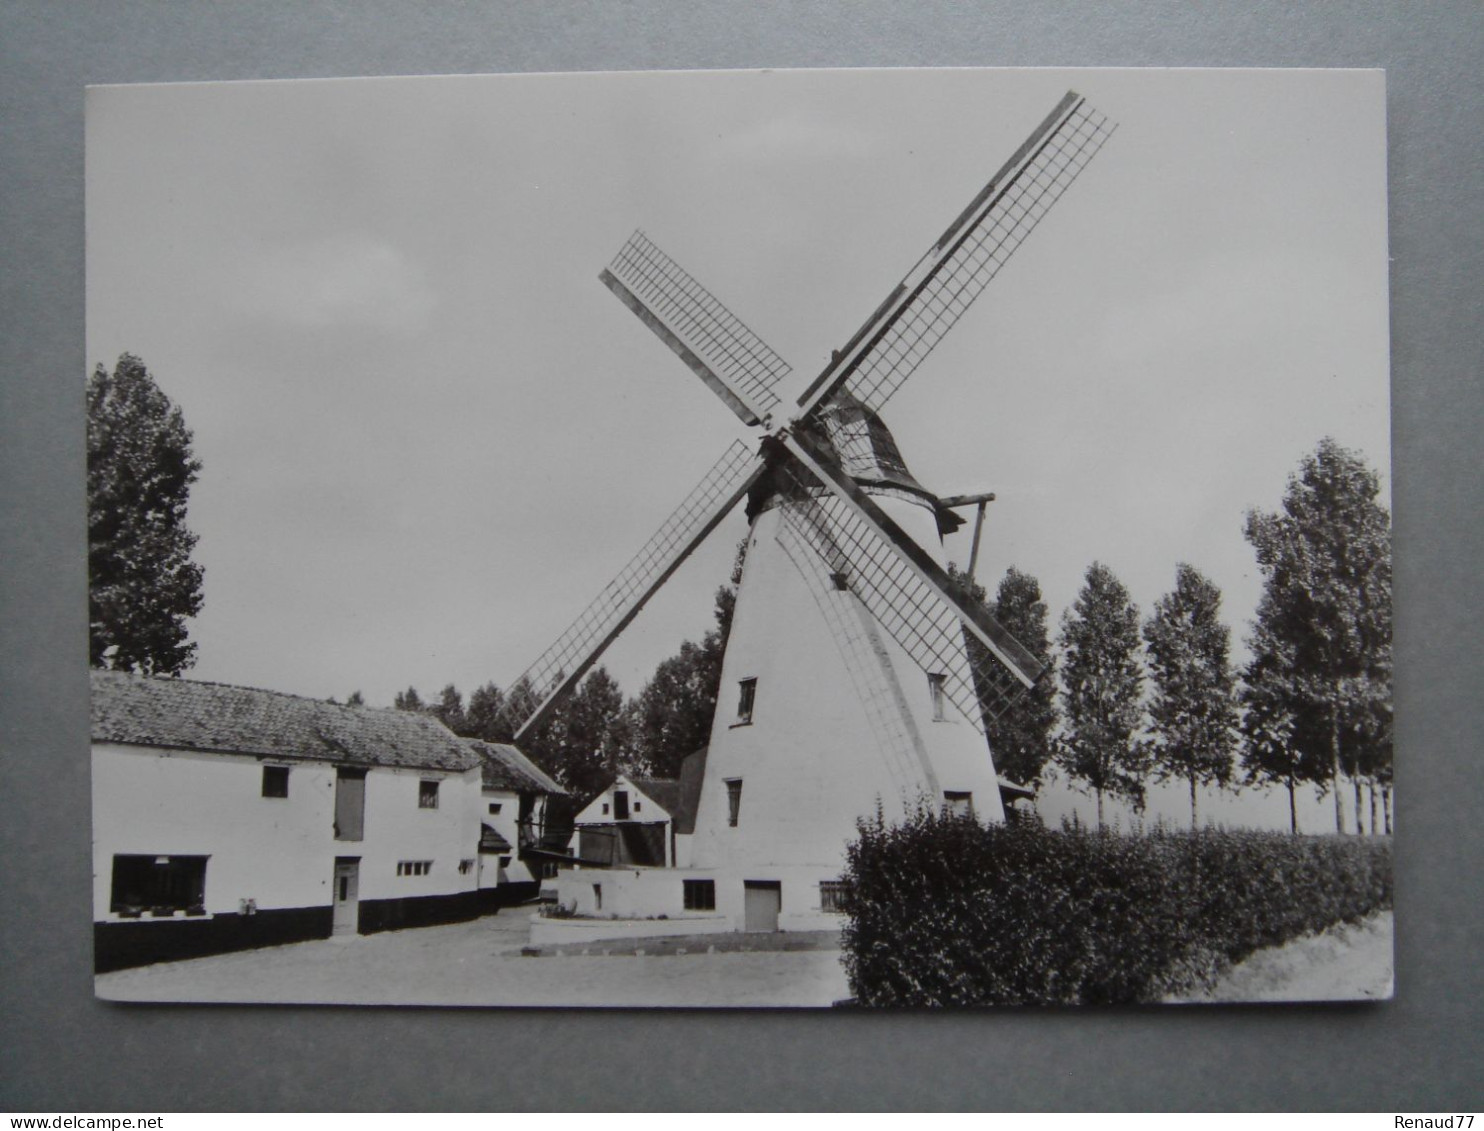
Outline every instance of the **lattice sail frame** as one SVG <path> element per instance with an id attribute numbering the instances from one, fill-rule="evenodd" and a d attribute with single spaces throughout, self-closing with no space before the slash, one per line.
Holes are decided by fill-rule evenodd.
<path id="1" fill-rule="evenodd" d="M 1024 693 L 1025 685 L 990 652 L 976 666 L 971 659 L 960 613 L 920 579 L 891 544 L 883 540 L 842 501 L 795 463 L 788 469 L 792 490 L 778 504 L 781 520 L 795 538 L 807 545 L 863 604 L 884 630 L 925 673 L 942 674 L 945 697 L 982 734 L 986 728 L 985 716 L 998 717 Z"/>
<path id="2" fill-rule="evenodd" d="M 791 367 L 711 292 L 656 245 L 642 230 L 634 231 L 601 277 L 629 306 L 634 298 L 660 326 L 645 320 L 709 385 L 712 376 L 755 417 L 745 423 L 761 423 L 780 402 L 775 388 L 792 373 Z M 613 285 L 615 281 L 630 293 L 627 297 Z M 695 368 L 698 360 L 709 374 Z M 634 306 L 635 313 L 644 318 L 644 312 Z M 692 353 L 688 358 L 677 343 Z M 660 332 L 662 326 L 675 340 Z"/>
<path id="3" fill-rule="evenodd" d="M 1117 128 L 1070 91 L 801 396 L 789 430 L 805 425 L 842 388 L 876 413 L 928 356 Z M 912 572 L 896 548 L 816 483 L 807 504 L 819 512 L 798 535 L 807 544 L 809 528 L 827 535 L 826 562 L 848 548 L 856 590 L 887 631 L 926 671 L 943 674 L 945 696 L 981 731 L 984 711 L 996 716 L 1025 689 L 992 648 L 976 672 L 962 641 L 969 619 Z M 792 372 L 786 362 L 698 281 L 661 251 L 642 231 L 635 232 L 600 278 L 747 424 L 767 423 L 779 402 L 776 387 Z M 647 545 L 523 676 L 524 686 L 552 688 L 517 733 L 517 740 L 537 726 L 669 576 L 762 475 L 767 466 L 755 459 L 748 472 L 745 445 L 735 444 Z M 693 535 L 680 534 L 707 504 L 691 500 L 717 497 L 734 478 L 737 486 Z"/>
<path id="4" fill-rule="evenodd" d="M 516 680 L 542 697 L 540 705 L 522 724 L 515 738 L 520 739 L 540 724 L 560 697 L 584 675 L 606 646 L 638 613 L 649 598 L 742 498 L 763 472 L 763 464 L 744 442 L 736 440 L 637 553 L 541 656 Z"/>
<path id="5" fill-rule="evenodd" d="M 1045 136 L 1032 135 L 1023 153 L 1017 154 L 918 263 L 858 335 L 799 399 L 805 416 L 843 387 L 877 413 L 921 364 L 1024 241 L 1116 129 L 1116 124 L 1071 94 L 1044 124 Z"/>

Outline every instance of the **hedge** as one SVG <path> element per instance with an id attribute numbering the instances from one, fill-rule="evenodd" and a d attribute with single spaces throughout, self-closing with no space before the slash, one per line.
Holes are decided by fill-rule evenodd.
<path id="1" fill-rule="evenodd" d="M 1248 831 L 1157 832 L 1141 835 L 1071 829 L 1056 831 L 1028 821 L 986 827 L 969 818 L 921 812 L 900 826 L 864 822 L 848 852 L 844 959 L 853 994 L 862 1006 L 1144 1003 L 1212 979 L 1218 970 L 1253 951 L 1391 906 L 1391 838 L 1315 837 Z"/>

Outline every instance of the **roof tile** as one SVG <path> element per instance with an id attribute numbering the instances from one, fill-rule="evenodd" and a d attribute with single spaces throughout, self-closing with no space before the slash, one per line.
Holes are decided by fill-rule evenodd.
<path id="1" fill-rule="evenodd" d="M 336 704 L 268 690 L 112 671 L 92 670 L 92 741 L 155 746 L 281 759 L 325 761 L 341 764 L 466 771 L 480 765 L 479 756 L 435 718 L 412 712 Z"/>

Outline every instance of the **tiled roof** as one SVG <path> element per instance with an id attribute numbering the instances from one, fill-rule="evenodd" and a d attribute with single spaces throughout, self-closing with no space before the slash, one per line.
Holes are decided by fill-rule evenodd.
<path id="1" fill-rule="evenodd" d="M 674 832 L 678 834 L 690 834 L 694 833 L 706 763 L 708 747 L 702 747 L 683 759 L 680 767 L 678 808 L 672 811 Z"/>
<path id="2" fill-rule="evenodd" d="M 484 788 L 512 790 L 518 792 L 535 792 L 565 796 L 566 790 L 541 770 L 517 748 L 511 745 L 469 738 L 461 740 L 479 758 L 482 765 L 482 783 Z"/>
<path id="3" fill-rule="evenodd" d="M 678 808 L 680 795 L 680 783 L 673 779 L 645 778 L 630 778 L 634 787 L 656 803 L 672 818 Z"/>
<path id="4" fill-rule="evenodd" d="M 111 671 L 93 670 L 91 704 L 93 741 L 242 754 L 277 759 L 326 761 L 346 765 L 386 766 L 463 771 L 479 766 L 479 756 L 432 716 L 405 711 L 336 704 L 267 690 Z"/>

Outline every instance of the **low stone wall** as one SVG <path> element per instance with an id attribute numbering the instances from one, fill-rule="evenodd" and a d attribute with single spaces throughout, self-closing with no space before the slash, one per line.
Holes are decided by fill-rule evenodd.
<path id="1" fill-rule="evenodd" d="M 730 921 L 725 915 L 707 914 L 661 919 L 548 918 L 535 913 L 531 918 L 531 946 L 577 945 L 608 940 L 726 933 L 734 930 Z"/>

